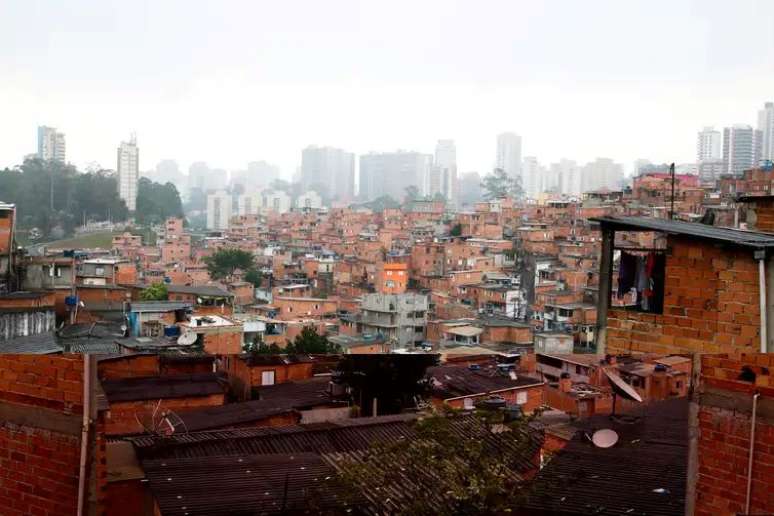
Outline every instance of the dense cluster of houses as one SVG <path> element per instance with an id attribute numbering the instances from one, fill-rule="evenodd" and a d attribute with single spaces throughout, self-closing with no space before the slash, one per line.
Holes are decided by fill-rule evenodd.
<path id="1" fill-rule="evenodd" d="M 0 440 L 20 439 L 17 428 L 29 427 L 25 438 L 56 439 L 68 476 L 55 491 L 11 498 L 15 516 L 51 502 L 50 514 L 88 502 L 100 514 L 193 514 L 274 513 L 334 510 L 346 502 L 335 484 L 324 482 L 363 457 L 374 444 L 417 440 L 416 422 L 442 408 L 455 409 L 453 435 L 492 443 L 492 453 L 517 454 L 511 473 L 524 487 L 523 514 L 726 514 L 764 512 L 774 507 L 772 472 L 774 309 L 774 171 L 754 170 L 722 183 L 719 193 L 703 188 L 695 177 L 654 173 L 636 177 L 631 190 L 589 192 L 579 199 L 549 198 L 539 204 L 500 199 L 477 203 L 471 212 L 449 212 L 442 202 L 421 200 L 377 213 L 359 207 L 318 209 L 233 217 L 227 230 L 198 236 L 187 232 L 182 219 L 171 219 L 156 230 L 155 244 L 131 232 L 114 237 L 112 249 L 24 253 L 14 244 L 14 206 L 0 205 L 0 353 L 35 353 L 40 356 L 7 355 L 0 363 Z M 421 395 L 397 409 L 353 397 L 353 387 L 341 380 L 341 362 L 349 355 L 386 354 L 412 359 L 432 357 L 433 364 L 423 372 Z M 362 486 L 345 504 L 354 513 L 397 513 L 412 493 L 392 484 Z M 528 447 L 506 450 L 493 429 L 478 427 L 471 415 L 484 409 L 512 420 L 528 420 Z M 215 280 L 206 261 L 221 249 L 249 251 L 262 279 L 253 283 L 242 269 Z M 282 351 L 309 327 L 336 347 L 335 355 Z M 0 467 L 36 460 L 0 453 Z M 166 299 L 146 300 L 149 287 L 164 284 Z M 617 441 L 595 440 L 599 430 L 614 432 Z M 78 484 L 85 466 L 92 476 L 86 487 Z M 85 457 L 77 450 L 86 440 L 94 447 Z M 24 492 L 24 480 L 10 488 L 9 493 Z M 628 489 L 613 501 L 605 493 Z M 78 417 L 89 419 L 82 435 Z"/>

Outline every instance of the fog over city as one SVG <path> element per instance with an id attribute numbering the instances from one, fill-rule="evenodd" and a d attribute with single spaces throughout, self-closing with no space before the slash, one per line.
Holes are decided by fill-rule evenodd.
<path id="1" fill-rule="evenodd" d="M 301 150 L 309 145 L 330 145 L 358 155 L 403 149 L 432 154 L 439 139 L 455 140 L 458 171 L 488 173 L 495 167 L 497 134 L 510 131 L 522 136 L 521 156 L 536 156 L 543 165 L 567 158 L 583 163 L 602 157 L 612 158 L 630 172 L 635 159 L 646 158 L 658 163 L 696 161 L 696 133 L 704 126 L 756 125 L 755 114 L 774 93 L 774 3 L 769 1 L 529 2 L 394 1 L 390 2 L 210 2 L 16 1 L 0 0 L 0 167 L 13 167 L 33 151 L 37 126 L 53 126 L 67 134 L 67 159 L 82 169 L 93 162 L 115 169 L 116 145 L 135 131 L 141 151 L 140 171 L 152 170 L 161 159 L 175 159 L 186 174 L 192 162 L 205 161 L 213 168 L 244 171 L 248 162 L 264 160 L 279 167 L 281 177 L 291 179 L 301 163 Z"/>

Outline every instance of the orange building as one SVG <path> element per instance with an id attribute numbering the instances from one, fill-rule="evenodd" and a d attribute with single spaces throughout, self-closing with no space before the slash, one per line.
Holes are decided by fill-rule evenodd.
<path id="1" fill-rule="evenodd" d="M 407 263 L 383 263 L 379 269 L 376 288 L 377 292 L 385 294 L 401 294 L 406 292 L 409 278 L 408 267 Z"/>

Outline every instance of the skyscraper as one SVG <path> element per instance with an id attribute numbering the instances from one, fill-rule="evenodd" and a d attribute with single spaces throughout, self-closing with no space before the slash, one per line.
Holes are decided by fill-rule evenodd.
<path id="1" fill-rule="evenodd" d="M 223 230 L 228 229 L 229 221 L 232 215 L 232 199 L 231 195 L 224 191 L 218 191 L 207 196 L 207 204 L 206 227 L 210 230 Z"/>
<path id="2" fill-rule="evenodd" d="M 697 164 L 705 160 L 715 160 L 721 158 L 721 133 L 712 127 L 704 127 L 703 130 L 698 132 L 697 139 Z"/>
<path id="3" fill-rule="evenodd" d="M 136 137 L 133 133 L 128 142 L 122 142 L 118 148 L 117 156 L 118 189 L 120 198 L 124 200 L 130 212 L 134 212 L 136 208 L 137 193 L 139 174 L 139 150 L 136 143 Z"/>
<path id="4" fill-rule="evenodd" d="M 532 156 L 528 156 L 523 159 L 522 167 L 523 189 L 526 196 L 530 198 L 537 198 L 546 188 L 546 170 L 541 166 L 536 157 Z"/>
<path id="5" fill-rule="evenodd" d="M 355 172 L 354 155 L 341 149 L 330 147 L 310 146 L 302 150 L 301 183 L 304 190 L 313 189 L 324 192 L 333 199 L 348 200 L 354 198 L 354 176 Z"/>
<path id="6" fill-rule="evenodd" d="M 581 187 L 582 192 L 586 192 L 598 190 L 604 188 L 611 190 L 619 190 L 621 187 L 621 182 L 623 178 L 623 166 L 608 158 L 597 158 L 594 162 L 590 162 L 583 167 L 581 174 Z"/>
<path id="7" fill-rule="evenodd" d="M 508 176 L 513 178 L 520 177 L 521 167 L 521 137 L 513 133 L 503 133 L 497 136 L 497 146 L 496 167 L 505 171 Z"/>
<path id="8" fill-rule="evenodd" d="M 723 137 L 723 172 L 727 174 L 740 175 L 745 171 L 756 166 L 760 155 L 762 140 L 762 133 L 745 124 L 737 124 L 731 127 L 724 128 Z"/>
<path id="9" fill-rule="evenodd" d="M 58 132 L 56 128 L 44 126 L 38 126 L 38 144 L 37 157 L 43 160 L 56 160 L 64 163 L 66 156 L 66 145 L 64 133 Z"/>
<path id="10" fill-rule="evenodd" d="M 439 140 L 436 145 L 435 160 L 431 174 L 433 178 L 437 177 L 437 188 L 434 183 L 425 193 L 428 195 L 442 194 L 450 205 L 457 205 L 458 201 L 458 182 L 457 171 L 456 148 L 455 144 L 453 140 Z"/>
<path id="11" fill-rule="evenodd" d="M 557 182 L 557 192 L 564 194 L 574 196 L 580 195 L 582 190 L 582 170 L 574 160 L 563 159 L 558 163 L 552 164 L 551 167 L 555 174 Z M 622 177 L 622 169 L 621 174 Z"/>
<path id="12" fill-rule="evenodd" d="M 758 125 L 757 129 L 760 131 L 761 143 L 760 159 L 774 161 L 774 102 L 766 102 L 763 109 L 758 112 Z"/>
<path id="13" fill-rule="evenodd" d="M 406 188 L 413 186 L 421 191 L 432 166 L 433 156 L 416 152 L 402 151 L 385 153 L 371 153 L 360 156 L 360 172 L 359 197 L 364 200 L 372 200 L 381 196 L 387 195 L 398 201 L 402 201 L 406 194 Z"/>

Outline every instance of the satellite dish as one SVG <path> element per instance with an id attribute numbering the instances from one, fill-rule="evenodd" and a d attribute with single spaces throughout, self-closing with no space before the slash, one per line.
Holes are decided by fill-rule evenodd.
<path id="1" fill-rule="evenodd" d="M 610 429 L 604 429 L 594 432 L 592 437 L 592 441 L 595 446 L 599 448 L 608 448 L 614 446 L 617 442 L 619 438 L 618 434 L 614 431 Z"/>
<path id="2" fill-rule="evenodd" d="M 628 399 L 642 403 L 643 401 L 640 395 L 618 375 L 605 369 L 603 369 L 608 378 L 615 393 Z"/>
<path id="3" fill-rule="evenodd" d="M 177 340 L 177 344 L 185 346 L 193 345 L 197 340 L 197 333 L 188 331 L 180 335 Z"/>

